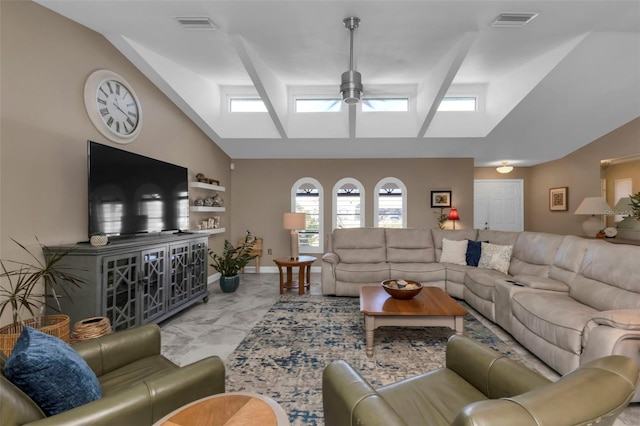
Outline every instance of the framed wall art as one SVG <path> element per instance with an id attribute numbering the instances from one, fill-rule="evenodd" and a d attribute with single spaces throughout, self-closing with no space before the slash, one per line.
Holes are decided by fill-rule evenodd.
<path id="1" fill-rule="evenodd" d="M 446 208 L 451 207 L 451 201 L 452 191 L 431 191 L 431 208 Z"/>
<path id="2" fill-rule="evenodd" d="M 568 187 L 560 187 L 556 188 L 549 188 L 549 211 L 568 211 Z"/>

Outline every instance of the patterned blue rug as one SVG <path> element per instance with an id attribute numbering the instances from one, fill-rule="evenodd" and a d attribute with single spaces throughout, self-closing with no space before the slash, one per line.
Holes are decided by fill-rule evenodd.
<path id="1" fill-rule="evenodd" d="M 384 327 L 375 330 L 374 357 L 366 358 L 363 319 L 359 309 L 359 298 L 312 296 L 280 300 L 252 330 L 225 362 L 227 370 L 227 391 L 250 391 L 269 396 L 279 403 L 288 414 L 292 425 L 323 425 L 321 377 L 323 369 L 329 362 L 339 359 L 345 359 L 367 380 L 375 387 L 393 383 L 420 373 L 437 369 L 444 365 L 446 340 L 454 333 L 451 329 L 444 327 L 416 328 Z M 516 360 L 521 360 L 515 352 L 470 314 L 464 320 L 464 334 L 482 342 Z"/>

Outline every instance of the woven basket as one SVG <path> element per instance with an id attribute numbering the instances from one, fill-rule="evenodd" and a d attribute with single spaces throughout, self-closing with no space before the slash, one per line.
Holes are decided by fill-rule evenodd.
<path id="1" fill-rule="evenodd" d="M 80 321 L 75 324 L 71 334 L 71 341 L 74 342 L 86 340 L 99 337 L 111 333 L 112 329 L 109 319 L 105 317 L 92 317 Z"/>
<path id="2" fill-rule="evenodd" d="M 66 342 L 69 342 L 70 318 L 66 315 L 48 315 L 40 318 L 39 326 L 36 326 L 37 320 L 33 318 L 21 322 L 8 325 L 0 328 L 0 350 L 9 356 L 12 351 L 14 346 L 24 327 L 29 326 L 35 328 L 39 331 L 59 338 Z"/>

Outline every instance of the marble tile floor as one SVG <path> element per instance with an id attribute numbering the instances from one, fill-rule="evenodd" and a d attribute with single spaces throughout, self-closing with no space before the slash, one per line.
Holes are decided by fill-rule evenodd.
<path id="1" fill-rule="evenodd" d="M 216 282 L 209 286 L 210 295 L 208 303 L 199 303 L 191 307 L 160 324 L 162 337 L 162 353 L 178 365 L 186 365 L 210 355 L 218 355 L 224 360 L 233 352 L 246 335 L 281 297 L 297 297 L 297 290 L 287 290 L 283 296 L 279 295 L 278 274 L 248 274 L 242 274 L 240 288 L 235 293 L 223 293 Z M 510 335 L 494 324 L 473 312 L 476 317 L 488 328 L 506 342 L 512 345 L 519 355 L 542 374 L 554 380 L 558 377 L 556 373 L 512 339 Z M 616 422 L 614 426 L 640 426 L 640 402 L 629 405 Z M 321 295 L 320 282 L 320 274 L 312 274 L 311 294 Z"/>

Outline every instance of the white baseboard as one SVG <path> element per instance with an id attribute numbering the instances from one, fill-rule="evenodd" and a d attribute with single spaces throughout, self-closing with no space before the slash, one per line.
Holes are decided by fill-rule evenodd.
<path id="1" fill-rule="evenodd" d="M 279 273 L 277 266 L 260 266 L 260 273 L 276 274 Z M 207 283 L 210 284 L 215 282 L 219 280 L 221 276 L 221 274 L 217 272 L 208 277 Z M 244 273 L 255 274 L 256 272 L 256 266 L 246 266 L 244 272 Z M 311 273 L 321 273 L 321 267 L 319 266 L 311 266 Z"/>

